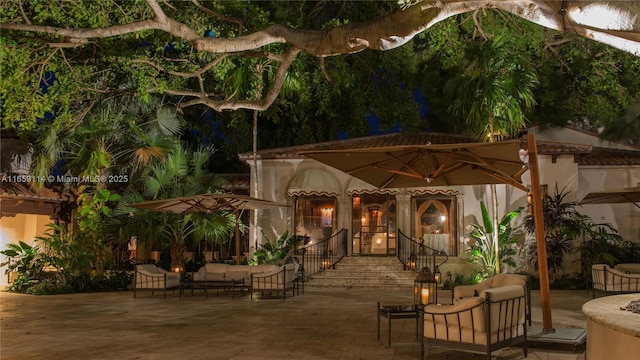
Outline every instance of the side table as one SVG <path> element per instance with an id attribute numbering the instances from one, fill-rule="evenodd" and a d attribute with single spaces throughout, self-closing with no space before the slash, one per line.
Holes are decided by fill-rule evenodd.
<path id="1" fill-rule="evenodd" d="M 415 304 L 409 305 L 381 305 L 379 301 L 377 304 L 377 339 L 380 340 L 380 320 L 381 316 L 387 318 L 388 328 L 388 347 L 391 347 L 391 323 L 393 319 L 416 319 L 416 338 L 419 339 L 419 315 L 418 308 Z"/>

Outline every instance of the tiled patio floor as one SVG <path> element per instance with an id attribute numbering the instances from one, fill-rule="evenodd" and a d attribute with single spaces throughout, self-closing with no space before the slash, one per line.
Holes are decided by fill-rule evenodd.
<path id="1" fill-rule="evenodd" d="M 381 342 L 377 340 L 376 303 L 411 303 L 411 292 L 383 292 L 379 290 L 307 289 L 306 294 L 286 299 L 250 299 L 248 295 L 232 299 L 229 294 L 209 295 L 208 300 L 198 291 L 193 298 L 189 292 L 181 298 L 176 293 L 169 293 L 166 300 L 161 295 L 142 292 L 134 300 L 132 292 L 125 292 L 36 296 L 0 292 L 0 360 L 49 359 L 228 359 L 239 360 L 258 359 L 398 360 L 418 359 L 420 354 L 419 342 L 415 338 L 415 322 L 411 320 L 394 320 L 392 324 L 392 343 L 390 349 L 386 345 L 386 319 L 382 319 Z M 564 291 L 552 290 L 553 326 L 564 328 L 586 328 L 586 321 L 581 311 L 582 304 L 592 298 L 584 291 Z M 557 360 L 584 359 L 584 345 L 573 352 L 570 346 L 548 346 L 531 348 L 527 359 L 544 359 Z M 483 359 L 483 356 L 434 348 L 431 359 Z M 524 359 L 522 348 L 513 348 L 494 353 L 494 359 Z M 533 291 L 533 325 L 542 321 L 539 309 L 539 292 Z"/>

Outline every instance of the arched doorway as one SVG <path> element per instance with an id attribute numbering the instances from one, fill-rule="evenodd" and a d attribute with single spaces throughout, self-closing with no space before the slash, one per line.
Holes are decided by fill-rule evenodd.
<path id="1" fill-rule="evenodd" d="M 385 256 L 395 255 L 397 250 L 396 235 L 396 201 L 394 196 L 389 194 L 373 193 L 365 193 L 361 194 L 354 194 L 352 198 L 353 210 L 352 225 L 353 237 L 352 250 L 353 254 Z"/>

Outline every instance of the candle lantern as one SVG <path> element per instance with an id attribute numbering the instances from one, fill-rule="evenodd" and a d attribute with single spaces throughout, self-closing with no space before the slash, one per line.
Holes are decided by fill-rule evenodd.
<path id="1" fill-rule="evenodd" d="M 436 283 L 441 284 L 442 282 L 442 275 L 438 265 L 436 265 L 434 271 L 434 276 Z"/>
<path id="2" fill-rule="evenodd" d="M 435 276 L 428 267 L 423 267 L 418 274 L 414 282 L 414 303 L 423 305 L 436 304 L 437 302 L 437 282 Z"/>

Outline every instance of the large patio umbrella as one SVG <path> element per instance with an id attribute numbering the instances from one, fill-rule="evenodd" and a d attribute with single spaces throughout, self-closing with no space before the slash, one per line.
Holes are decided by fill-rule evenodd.
<path id="1" fill-rule="evenodd" d="M 640 209 L 640 187 L 632 187 L 628 188 L 625 188 L 588 193 L 579 204 L 599 204 L 622 203 L 631 203 Z"/>
<path id="2" fill-rule="evenodd" d="M 338 169 L 379 188 L 394 188 L 494 184 L 509 184 L 528 193 L 529 189 L 521 183 L 520 177 L 526 170 L 530 170 L 534 210 L 536 241 L 538 250 L 541 299 L 544 329 L 552 329 L 546 249 L 542 211 L 535 134 L 529 134 L 527 140 L 529 167 L 525 165 L 520 157 L 520 151 L 525 144 L 518 140 L 489 143 L 473 143 L 404 145 L 337 150 L 304 151 L 300 154 Z"/>
<path id="3" fill-rule="evenodd" d="M 205 213 L 213 213 L 219 211 L 232 211 L 236 213 L 235 234 L 236 263 L 240 264 L 240 247 L 239 224 L 242 211 L 247 210 L 268 209 L 273 208 L 286 207 L 287 205 L 243 195 L 231 194 L 201 194 L 190 196 L 150 201 L 129 205 L 130 207 L 156 211 L 166 211 L 178 214 Z"/>
<path id="4" fill-rule="evenodd" d="M 509 141 L 505 142 L 481 143 L 408 145 L 340 150 L 329 150 L 300 153 L 321 162 L 327 164 L 379 188 L 399 188 L 433 186 L 474 185 L 476 184 L 510 184 L 524 191 L 528 191 L 519 178 L 527 169 L 519 157 L 520 141 Z"/>

